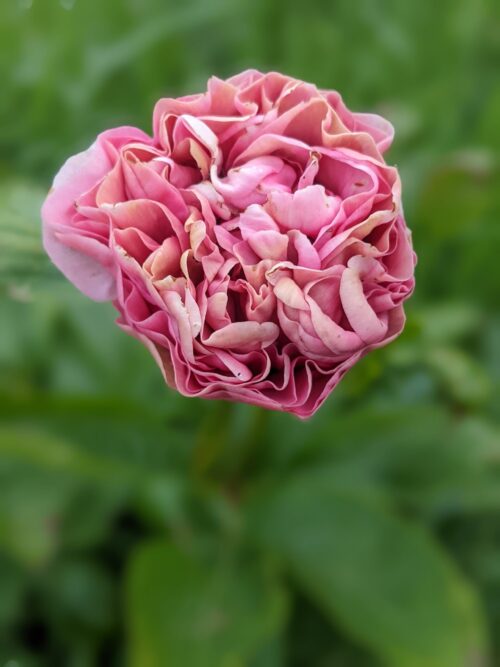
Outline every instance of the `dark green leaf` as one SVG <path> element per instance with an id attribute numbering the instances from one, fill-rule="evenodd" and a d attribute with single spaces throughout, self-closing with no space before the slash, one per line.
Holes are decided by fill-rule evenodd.
<path id="1" fill-rule="evenodd" d="M 282 627 L 286 606 L 282 591 L 276 583 L 267 579 L 252 565 L 238 567 L 235 563 L 202 563 L 163 541 L 145 544 L 135 555 L 130 566 L 127 591 L 127 612 L 130 636 L 130 663 L 132 667 L 237 667 L 246 664 Z"/>
<path id="2" fill-rule="evenodd" d="M 262 546 L 276 553 L 293 574 L 299 584 L 335 622 L 394 667 L 465 667 L 486 653 L 481 615 L 473 592 L 433 541 L 421 531 L 401 521 L 379 506 L 337 488 L 328 475 L 318 472 L 300 476 L 261 499 L 251 512 L 250 527 Z"/>

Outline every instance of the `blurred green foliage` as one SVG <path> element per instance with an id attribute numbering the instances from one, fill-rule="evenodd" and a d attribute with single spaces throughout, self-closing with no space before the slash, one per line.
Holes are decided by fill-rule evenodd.
<path id="1" fill-rule="evenodd" d="M 500 273 L 498 266 L 500 234 L 500 12 L 497 0 L 446 0 L 436 3 L 401 0 L 209 0 L 112 0 L 11 0 L 0 5 L 0 615 L 0 665 L 4 667 L 105 666 L 162 667 L 483 667 L 500 665 Z M 183 399 L 166 388 L 147 350 L 115 328 L 111 306 L 90 303 L 57 276 L 40 249 L 38 209 L 55 170 L 68 155 L 87 146 L 103 128 L 126 123 L 149 129 L 152 106 L 157 97 L 200 91 L 209 75 L 227 76 L 247 67 L 279 70 L 341 91 L 351 108 L 383 112 L 396 125 L 396 142 L 389 157 L 402 171 L 406 212 L 419 256 L 417 292 L 408 307 L 407 330 L 396 343 L 365 358 L 346 378 L 317 416 L 308 422 L 251 408 Z"/>

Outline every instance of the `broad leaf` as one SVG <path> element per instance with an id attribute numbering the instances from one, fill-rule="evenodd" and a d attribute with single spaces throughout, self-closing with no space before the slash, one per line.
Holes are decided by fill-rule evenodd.
<path id="1" fill-rule="evenodd" d="M 133 558 L 129 572 L 127 595 L 127 613 L 129 625 L 131 667 L 242 667 L 279 632 L 284 620 L 286 605 L 281 589 L 252 566 L 238 566 L 233 562 L 212 564 L 199 562 L 166 542 L 156 541 L 143 546 Z"/>
<path id="2" fill-rule="evenodd" d="M 431 539 L 418 530 L 402 522 L 380 506 L 336 487 L 329 476 L 321 472 L 302 475 L 259 501 L 250 510 L 250 526 L 261 545 L 280 556 L 301 587 L 324 611 L 333 623 L 339 624 L 355 638 L 378 654 L 387 664 L 398 667 L 464 667 L 485 652 L 481 618 L 473 593 Z"/>

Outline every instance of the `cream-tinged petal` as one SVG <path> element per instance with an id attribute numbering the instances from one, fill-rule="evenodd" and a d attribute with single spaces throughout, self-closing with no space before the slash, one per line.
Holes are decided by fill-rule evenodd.
<path id="1" fill-rule="evenodd" d="M 163 293 L 163 299 L 176 325 L 176 336 L 186 358 L 191 361 L 194 361 L 193 348 L 193 331 L 187 308 L 184 304 L 180 295 L 174 291 L 167 291 Z"/>
<path id="2" fill-rule="evenodd" d="M 310 297 L 306 297 L 310 310 L 311 321 L 317 335 L 320 339 L 329 349 L 335 355 L 343 355 L 354 352 L 364 345 L 364 342 L 358 334 L 344 329 L 325 314 L 314 300 Z"/>
<path id="3" fill-rule="evenodd" d="M 174 276 L 179 274 L 180 265 L 181 249 L 179 242 L 176 237 L 172 236 L 163 241 L 162 245 L 157 248 L 144 262 L 144 269 L 150 273 L 154 281 L 164 280 L 168 276 Z"/>
<path id="4" fill-rule="evenodd" d="M 213 332 L 204 342 L 205 345 L 215 347 L 232 349 L 235 348 L 248 351 L 249 350 L 264 348 L 273 343 L 279 335 L 279 328 L 274 322 L 267 322 L 261 323 L 253 321 L 251 322 L 238 322 L 230 324 L 223 328 Z"/>
<path id="5" fill-rule="evenodd" d="M 286 305 L 291 308 L 299 310 L 304 310 L 308 311 L 309 307 L 301 289 L 298 286 L 291 278 L 280 278 L 274 287 L 274 293 L 277 298 Z"/>
<path id="6" fill-rule="evenodd" d="M 344 311 L 353 329 L 365 343 L 369 344 L 377 342 L 383 338 L 387 332 L 387 324 L 383 320 L 379 318 L 368 302 L 365 296 L 362 282 L 359 275 L 358 271 L 352 268 L 346 268 L 342 274 L 340 285 L 340 297 Z"/>

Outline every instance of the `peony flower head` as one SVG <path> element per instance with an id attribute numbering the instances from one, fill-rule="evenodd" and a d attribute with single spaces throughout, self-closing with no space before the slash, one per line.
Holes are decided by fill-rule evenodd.
<path id="1" fill-rule="evenodd" d="M 71 157 L 60 170 L 42 209 L 44 245 L 53 262 L 83 293 L 98 301 L 111 300 L 119 312 L 118 325 L 147 345 L 163 372 L 166 382 L 184 395 L 240 401 L 310 417 L 351 367 L 370 350 L 387 344 L 401 332 L 404 324 L 403 303 L 413 290 L 415 257 L 402 211 L 399 173 L 381 157 L 392 141 L 393 127 L 380 116 L 349 112 L 339 94 L 277 73 L 263 74 L 252 69 L 226 80 L 211 77 L 205 93 L 174 99 L 160 99 L 154 111 L 152 136 L 130 126 L 104 131 L 87 151 Z"/>

